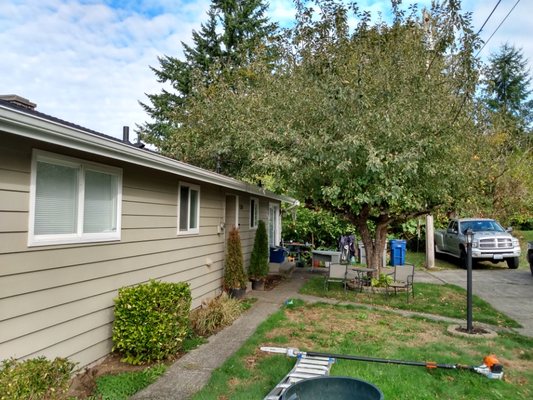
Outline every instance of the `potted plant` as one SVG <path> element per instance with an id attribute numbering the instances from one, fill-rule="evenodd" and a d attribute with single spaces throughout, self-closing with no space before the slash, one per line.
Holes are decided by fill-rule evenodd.
<path id="1" fill-rule="evenodd" d="M 252 283 L 252 288 L 255 290 L 264 290 L 264 283 L 269 271 L 269 253 L 268 240 L 266 228 L 264 221 L 260 220 L 256 232 L 249 267 L 248 274 Z"/>
<path id="2" fill-rule="evenodd" d="M 246 274 L 244 270 L 244 266 L 242 250 L 240 237 L 238 229 L 234 227 L 230 232 L 228 237 L 226 255 L 224 275 L 224 286 L 230 297 L 236 298 L 240 298 L 244 296 L 246 289 L 246 280 L 247 282 Z"/>

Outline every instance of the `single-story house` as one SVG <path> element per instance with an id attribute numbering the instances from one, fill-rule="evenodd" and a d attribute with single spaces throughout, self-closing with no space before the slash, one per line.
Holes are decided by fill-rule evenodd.
<path id="1" fill-rule="evenodd" d="M 190 283 L 194 308 L 204 299 L 218 295 L 222 289 L 226 234 L 232 226 L 239 226 L 246 266 L 250 256 L 258 220 L 263 219 L 267 223 L 270 245 L 280 243 L 280 202 L 297 203 L 294 199 L 269 192 L 259 187 L 168 158 L 129 142 L 126 134 L 122 141 L 36 111 L 34 104 L 18 96 L 0 96 L 0 358 L 67 357 L 83 367 L 107 355 L 112 347 L 113 300 L 120 288 L 154 279 L 172 282 L 184 281 Z"/>

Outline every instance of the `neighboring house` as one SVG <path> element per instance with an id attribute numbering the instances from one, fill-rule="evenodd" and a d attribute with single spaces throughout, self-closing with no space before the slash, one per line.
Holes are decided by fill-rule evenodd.
<path id="1" fill-rule="evenodd" d="M 224 267 L 225 235 L 233 225 L 240 228 L 246 266 L 249 260 L 258 219 L 267 221 L 271 245 L 280 243 L 280 203 L 296 200 L 268 192 L 259 187 L 158 155 L 135 144 L 104 135 L 35 111 L 35 105 L 17 96 L 1 96 L 0 105 L 0 359 L 66 356 L 83 367 L 110 353 L 114 300 L 119 288 L 155 279 L 173 282 L 190 282 L 194 308 L 204 299 L 220 294 Z"/>

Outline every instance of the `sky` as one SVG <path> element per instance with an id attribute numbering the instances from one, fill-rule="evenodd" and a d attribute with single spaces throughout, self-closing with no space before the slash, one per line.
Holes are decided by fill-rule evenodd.
<path id="1" fill-rule="evenodd" d="M 183 59 L 181 41 L 191 45 L 191 33 L 205 23 L 209 0 L 0 0 L 0 95 L 16 94 L 37 104 L 36 110 L 111 136 L 122 138 L 122 126 L 130 126 L 130 130 L 150 119 L 138 102 L 148 102 L 146 94 L 159 93 L 163 87 L 149 67 L 159 68 L 158 57 L 166 55 Z M 483 49 L 481 56 L 486 59 L 506 42 L 521 49 L 533 66 L 533 24 L 529 23 L 533 11 L 533 1 L 519 0 L 515 9 Z M 499 0 L 462 0 L 463 10 L 472 12 L 474 28 L 478 31 Z M 294 19 L 294 8 L 290 0 L 270 0 L 268 15 L 271 20 L 285 26 Z M 501 0 L 498 7 L 481 32 L 481 39 L 487 40 L 518 0 Z M 377 0 L 358 1 L 360 8 L 377 11 L 389 9 L 390 1 Z M 430 0 L 424 0 L 417 3 L 429 5 Z"/>

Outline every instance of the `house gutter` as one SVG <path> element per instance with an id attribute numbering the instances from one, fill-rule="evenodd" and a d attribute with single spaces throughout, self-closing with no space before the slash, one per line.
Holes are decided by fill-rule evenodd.
<path id="1" fill-rule="evenodd" d="M 231 189 L 269 198 L 292 204 L 294 206 L 299 204 L 298 200 L 284 195 L 279 195 L 254 185 L 244 182 L 151 152 L 137 148 L 121 142 L 80 129 L 75 128 L 12 108 L 0 105 L 0 131 L 81 151 L 118 160 L 169 173 L 182 177 L 216 185 Z"/>

